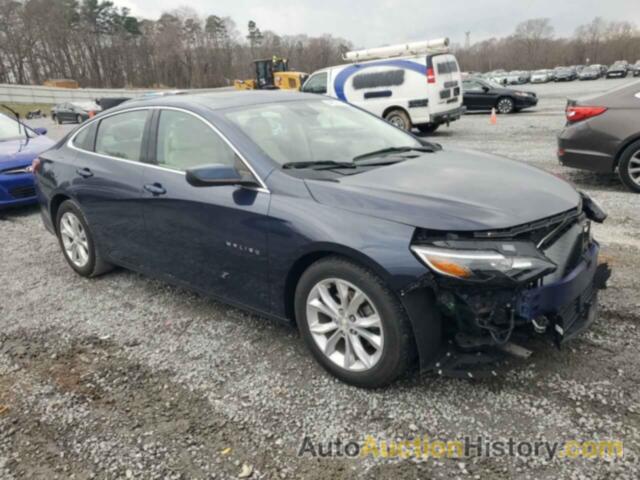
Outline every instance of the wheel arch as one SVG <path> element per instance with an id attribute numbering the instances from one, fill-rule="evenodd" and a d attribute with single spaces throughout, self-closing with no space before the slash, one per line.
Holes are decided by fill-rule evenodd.
<path id="1" fill-rule="evenodd" d="M 306 251 L 299 256 L 292 264 L 288 271 L 285 282 L 284 293 L 284 302 L 286 318 L 295 323 L 295 290 L 302 275 L 311 265 L 320 260 L 331 256 L 335 256 L 347 259 L 371 270 L 384 280 L 389 277 L 389 273 L 378 263 L 370 257 L 357 250 L 341 245 L 329 243 L 321 243 Z"/>
<path id="2" fill-rule="evenodd" d="M 51 220 L 55 233 L 57 233 L 57 226 L 56 221 L 57 213 L 61 204 L 65 201 L 71 199 L 71 197 L 67 195 L 62 193 L 58 193 L 53 196 L 50 202 L 49 207 L 49 212 Z"/>
<path id="3" fill-rule="evenodd" d="M 407 109 L 401 106 L 397 105 L 393 105 L 388 107 L 384 110 L 382 114 L 382 118 L 385 118 L 391 111 L 395 110 L 399 110 L 406 114 L 411 122 L 413 123 L 411 116 Z"/>
<path id="4" fill-rule="evenodd" d="M 442 326 L 440 314 L 435 305 L 435 293 L 430 285 L 422 285 L 404 293 L 397 293 L 397 297 L 408 316 L 414 345 L 418 356 L 418 363 L 421 370 L 430 369 L 440 351 L 442 339 Z M 286 280 L 284 291 L 284 298 L 286 318 L 294 324 L 298 323 L 295 317 L 295 291 L 298 283 L 304 271 L 317 261 L 332 256 L 347 259 L 371 270 L 386 281 L 390 274 L 378 263 L 373 259 L 356 250 L 341 245 L 329 244 L 323 244 L 312 250 L 306 252 L 297 258 L 289 270 Z"/>
<path id="5" fill-rule="evenodd" d="M 619 166 L 620 160 L 623 154 L 629 146 L 630 147 L 633 143 L 640 141 L 640 133 L 637 133 L 629 137 L 622 141 L 616 152 L 614 156 L 614 160 L 613 171 Z"/>

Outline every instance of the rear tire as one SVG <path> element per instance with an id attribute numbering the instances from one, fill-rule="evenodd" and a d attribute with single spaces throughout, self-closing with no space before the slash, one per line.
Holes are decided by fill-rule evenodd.
<path id="1" fill-rule="evenodd" d="M 498 99 L 496 105 L 496 109 L 498 113 L 505 114 L 513 113 L 515 110 L 515 104 L 512 98 L 508 97 L 502 97 Z"/>
<path id="2" fill-rule="evenodd" d="M 327 371 L 346 383 L 365 388 L 375 388 L 389 384 L 405 373 L 415 357 L 415 345 L 408 317 L 401 303 L 380 277 L 368 269 L 341 257 L 328 257 L 313 264 L 305 271 L 297 285 L 295 296 L 295 310 L 298 327 L 305 342 L 315 358 Z"/>
<path id="3" fill-rule="evenodd" d="M 72 200 L 65 200 L 58 209 L 55 223 L 58 240 L 64 256 L 71 268 L 84 277 L 95 277 L 110 270 L 114 267 L 105 261 L 96 246 L 91 231 L 81 210 L 77 203 Z"/>
<path id="4" fill-rule="evenodd" d="M 636 141 L 626 148 L 621 155 L 618 170 L 619 176 L 623 184 L 630 190 L 636 193 L 640 193 L 640 141 Z"/>
<path id="5" fill-rule="evenodd" d="M 384 118 L 386 121 L 397 127 L 407 131 L 411 131 L 412 125 L 411 120 L 406 112 L 400 109 L 393 109 L 386 114 Z"/>
<path id="6" fill-rule="evenodd" d="M 77 115 L 76 117 L 76 121 L 79 125 L 80 124 L 84 121 L 83 120 L 81 115 Z"/>
<path id="7" fill-rule="evenodd" d="M 417 125 L 418 130 L 422 133 L 426 134 L 430 134 L 433 133 L 439 128 L 440 124 L 432 123 L 429 123 L 425 124 Z"/>

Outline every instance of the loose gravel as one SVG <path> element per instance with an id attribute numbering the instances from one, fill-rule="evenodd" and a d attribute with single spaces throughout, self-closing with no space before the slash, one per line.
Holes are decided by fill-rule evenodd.
<path id="1" fill-rule="evenodd" d="M 488 114 L 470 114 L 432 137 L 445 146 L 484 150 L 538 166 L 563 177 L 598 198 L 611 216 L 594 230 L 615 270 L 608 289 L 600 295 L 601 317 L 591 330 L 559 352 L 547 342 L 537 342 L 534 355 L 497 379 L 477 382 L 414 374 L 383 390 L 367 391 L 344 385 L 327 374 L 311 359 L 294 329 L 122 269 L 90 281 L 75 275 L 65 263 L 55 238 L 43 229 L 36 207 L 0 212 L 0 479 L 223 478 L 529 478 L 534 479 L 639 478 L 638 449 L 640 442 L 640 361 L 639 344 L 640 196 L 626 192 L 615 176 L 597 175 L 562 168 L 555 158 L 555 137 L 562 127 L 565 98 L 603 90 L 623 81 L 600 81 L 521 87 L 539 91 L 539 107 L 515 115 L 499 116 L 497 125 L 490 125 Z M 568 459 L 531 456 L 449 459 L 316 458 L 296 455 L 305 435 L 316 441 L 362 439 L 369 434 L 390 440 L 423 437 L 444 440 L 481 436 L 485 438 L 552 441 L 618 439 L 624 442 L 623 459 Z M 35 123 L 49 127 L 51 137 L 59 137 L 70 128 L 41 120 Z"/>

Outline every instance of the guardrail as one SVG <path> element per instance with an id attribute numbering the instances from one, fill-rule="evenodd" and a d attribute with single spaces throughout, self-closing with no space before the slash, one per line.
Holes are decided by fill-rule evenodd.
<path id="1" fill-rule="evenodd" d="M 133 97 L 141 95 L 147 92 L 160 91 L 163 89 L 100 89 L 88 88 L 72 89 L 53 87 L 24 85 L 4 84 L 0 84 L 0 102 L 11 103 L 31 103 L 54 104 L 63 102 L 95 100 L 96 98 L 107 97 Z M 191 91 L 203 92 L 221 90 L 218 88 L 200 89 Z M 228 87 L 223 87 L 223 89 L 228 89 Z"/>

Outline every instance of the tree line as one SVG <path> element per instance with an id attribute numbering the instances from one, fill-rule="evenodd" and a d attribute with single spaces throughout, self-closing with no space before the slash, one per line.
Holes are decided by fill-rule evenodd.
<path id="1" fill-rule="evenodd" d="M 90 0 L 0 0 L 0 83 L 41 84 L 48 79 L 74 79 L 83 87 L 145 87 L 200 88 L 230 85 L 237 78 L 250 78 L 254 75 L 253 60 L 278 55 L 289 59 L 290 67 L 308 72 L 341 62 L 342 54 L 352 47 L 348 41 L 328 35 L 313 37 L 305 35 L 280 35 L 268 30 L 263 31 L 252 20 L 243 33 L 231 18 L 213 15 L 203 18 L 190 8 L 180 8 L 164 13 L 156 20 L 143 19 L 132 16 L 127 8 L 119 8 L 112 1 Z"/>
<path id="2" fill-rule="evenodd" d="M 640 31 L 633 23 L 626 21 L 609 21 L 597 16 L 590 23 L 579 26 L 570 38 L 555 37 L 554 28 L 549 18 L 530 19 L 517 25 L 513 34 L 502 38 L 491 38 L 466 47 L 456 47 L 456 55 L 463 69 L 470 71 L 478 71 L 485 72 L 500 68 L 508 70 L 529 70 L 551 68 L 562 65 L 611 64 L 618 60 L 626 60 L 633 64 L 640 59 Z"/>
<path id="3" fill-rule="evenodd" d="M 280 35 L 268 30 L 263 31 L 253 20 L 241 29 L 231 18 L 217 15 L 201 16 L 191 9 L 183 7 L 164 13 L 156 20 L 138 18 L 108 0 L 0 0 L 0 83 L 41 84 L 46 80 L 64 78 L 76 80 L 83 87 L 101 87 L 200 88 L 230 85 L 237 78 L 251 78 L 254 74 L 252 60 L 276 55 L 288 58 L 292 68 L 310 73 L 320 68 L 342 63 L 342 54 L 354 46 L 347 40 L 330 36 Z M 635 25 L 627 21 L 613 22 L 598 18 L 577 28 L 571 38 L 557 38 L 549 18 L 537 18 L 520 23 L 510 36 L 485 40 L 466 47 L 453 47 L 463 70 L 474 71 L 551 68 L 557 65 L 596 63 L 610 64 L 619 59 L 640 60 L 640 33 Z"/>

